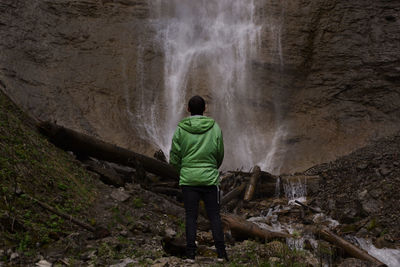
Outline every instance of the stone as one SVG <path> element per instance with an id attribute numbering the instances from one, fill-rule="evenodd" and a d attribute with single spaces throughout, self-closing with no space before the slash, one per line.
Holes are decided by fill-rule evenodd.
<path id="1" fill-rule="evenodd" d="M 280 258 L 276 257 L 269 257 L 268 261 L 272 263 L 278 263 L 282 260 Z"/>
<path id="2" fill-rule="evenodd" d="M 125 267 L 129 264 L 136 264 L 139 262 L 136 260 L 134 260 L 130 258 L 126 258 L 124 259 L 120 262 L 120 263 L 112 265 L 109 266 L 112 267 Z"/>
<path id="3" fill-rule="evenodd" d="M 10 257 L 10 261 L 13 261 L 17 259 L 18 257 L 19 259 L 19 254 L 16 252 L 12 252 L 14 253 L 11 253 Z"/>
<path id="4" fill-rule="evenodd" d="M 390 168 L 385 165 L 381 165 L 379 169 L 379 173 L 383 176 L 385 176 L 389 175 L 392 171 Z"/>
<path id="5" fill-rule="evenodd" d="M 119 234 L 124 237 L 127 237 L 129 234 L 127 230 L 122 230 L 122 232 L 121 230 Z"/>
<path id="6" fill-rule="evenodd" d="M 348 259 L 344 259 L 338 266 L 339 267 L 369 267 L 372 265 L 369 262 L 354 258 L 346 258 Z"/>
<path id="7" fill-rule="evenodd" d="M 380 204 L 378 201 L 372 198 L 368 198 L 362 201 L 362 208 L 367 212 L 371 214 L 371 213 L 375 213 L 379 210 L 381 205 Z"/>
<path id="8" fill-rule="evenodd" d="M 360 191 L 358 195 L 359 199 L 363 199 L 367 196 L 368 190 L 363 190 L 361 193 Z"/>
<path id="9" fill-rule="evenodd" d="M 171 237 L 173 237 L 177 234 L 176 231 L 169 227 L 168 227 L 166 228 L 165 229 L 165 236 L 173 238 Z"/>
<path id="10" fill-rule="evenodd" d="M 35 264 L 35 266 L 42 267 L 52 267 L 52 263 L 49 262 L 45 260 L 41 260 Z"/>
<path id="11" fill-rule="evenodd" d="M 124 188 L 120 187 L 122 188 L 114 189 L 111 194 L 111 198 L 119 202 L 124 202 L 130 198 L 130 196 L 129 194 L 125 192 Z"/>
<path id="12" fill-rule="evenodd" d="M 163 257 L 163 258 L 156 259 L 152 265 L 150 266 L 155 267 L 167 267 L 171 266 L 170 263 L 171 259 L 167 257 Z"/>

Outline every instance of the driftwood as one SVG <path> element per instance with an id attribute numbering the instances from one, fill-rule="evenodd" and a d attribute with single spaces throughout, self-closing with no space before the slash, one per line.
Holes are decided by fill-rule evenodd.
<path id="1" fill-rule="evenodd" d="M 246 201 L 250 201 L 253 197 L 256 187 L 258 181 L 261 173 L 261 170 L 259 166 L 255 166 L 253 169 L 253 173 L 252 174 L 249 182 L 246 188 L 244 199 Z"/>
<path id="2" fill-rule="evenodd" d="M 237 216 L 226 214 L 221 214 L 221 218 L 225 229 L 229 229 L 233 236 L 240 238 L 250 238 L 248 237 L 256 238 L 260 238 L 264 240 L 270 240 L 276 238 L 283 238 L 290 237 L 290 235 L 286 233 L 280 232 L 272 232 L 261 228 L 254 223 L 245 220 Z"/>
<path id="3" fill-rule="evenodd" d="M 340 247 L 350 255 L 355 258 L 371 262 L 371 263 L 375 264 L 380 267 L 387 266 L 374 257 L 368 254 L 368 253 L 347 241 L 325 228 L 317 230 L 317 234 L 319 235 L 325 240 L 334 244 L 339 247 Z"/>
<path id="4" fill-rule="evenodd" d="M 172 166 L 166 163 L 134 152 L 105 142 L 95 138 L 49 122 L 40 122 L 37 126 L 40 132 L 48 136 L 50 141 L 62 149 L 72 151 L 78 154 L 90 156 L 98 159 L 116 163 L 126 166 L 136 168 L 138 161 L 144 169 L 149 172 L 163 177 L 178 180 L 178 173 Z"/>
<path id="5" fill-rule="evenodd" d="M 68 215 L 59 211 L 45 203 L 27 194 L 25 194 L 26 196 L 34 202 L 38 204 L 43 208 L 65 219 L 70 221 L 79 226 L 93 233 L 94 233 L 95 237 L 98 238 L 102 238 L 106 237 L 110 235 L 110 232 L 106 229 L 102 227 L 94 227 L 79 220 L 75 218 L 74 218 L 70 215 Z"/>

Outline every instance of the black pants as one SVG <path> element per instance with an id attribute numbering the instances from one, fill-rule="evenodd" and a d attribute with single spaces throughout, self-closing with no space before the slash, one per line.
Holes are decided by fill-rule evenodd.
<path id="1" fill-rule="evenodd" d="M 186 217 L 186 229 L 187 255 L 194 255 L 196 250 L 195 240 L 196 240 L 197 221 L 198 213 L 199 201 L 203 199 L 207 214 L 210 221 L 215 246 L 218 251 L 225 251 L 224 237 L 220 215 L 220 201 L 219 190 L 217 186 L 182 186 L 183 197 Z"/>

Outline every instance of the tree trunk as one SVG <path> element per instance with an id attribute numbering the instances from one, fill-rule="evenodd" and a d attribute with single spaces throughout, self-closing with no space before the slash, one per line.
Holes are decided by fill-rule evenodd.
<path id="1" fill-rule="evenodd" d="M 329 242 L 330 242 L 343 249 L 350 255 L 355 258 L 357 258 L 363 260 L 368 261 L 375 264 L 380 267 L 386 266 L 388 266 L 381 262 L 377 259 L 370 255 L 365 251 L 359 248 L 347 241 L 326 229 L 321 229 L 316 232 L 322 237 L 322 238 Z"/>
<path id="2" fill-rule="evenodd" d="M 246 189 L 244 197 L 245 202 L 246 201 L 250 201 L 253 197 L 256 187 L 257 183 L 261 173 L 261 170 L 259 166 L 255 166 L 253 169 L 253 172 L 251 176 L 250 181 L 247 186 Z"/>
<path id="3" fill-rule="evenodd" d="M 221 218 L 225 229 L 230 229 L 232 235 L 241 238 L 246 238 L 250 237 L 255 238 L 260 238 L 264 240 L 270 240 L 276 238 L 283 238 L 290 237 L 290 235 L 286 233 L 280 232 L 272 232 L 261 228 L 255 224 L 251 222 L 245 220 L 239 217 L 227 214 L 221 214 Z"/>
<path id="4" fill-rule="evenodd" d="M 40 132 L 48 136 L 51 142 L 62 149 L 72 151 L 77 154 L 90 156 L 98 159 L 136 168 L 138 162 L 142 165 L 145 170 L 159 176 L 175 180 L 179 179 L 177 171 L 170 165 L 166 163 L 131 151 L 105 142 L 95 138 L 49 122 L 41 122 L 37 125 Z"/>

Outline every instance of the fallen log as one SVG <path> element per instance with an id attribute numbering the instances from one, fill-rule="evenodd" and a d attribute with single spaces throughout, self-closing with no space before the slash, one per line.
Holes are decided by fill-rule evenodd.
<path id="1" fill-rule="evenodd" d="M 125 183 L 125 182 L 115 170 L 110 168 L 108 169 L 102 167 L 95 163 L 90 161 L 86 161 L 85 164 L 87 165 L 87 169 L 96 173 L 100 175 L 100 179 L 103 183 L 117 187 L 123 187 Z"/>
<path id="2" fill-rule="evenodd" d="M 295 203 L 299 204 L 301 206 L 310 210 L 315 213 L 321 213 L 321 210 L 318 208 L 314 208 L 303 203 L 297 200 L 295 200 Z"/>
<path id="3" fill-rule="evenodd" d="M 70 221 L 79 226 L 93 233 L 97 239 L 106 237 L 110 235 L 110 232 L 106 229 L 102 227 L 94 227 L 81 221 L 77 219 L 72 217 L 72 215 L 68 215 L 59 211 L 45 203 L 25 193 L 25 197 L 26 196 L 31 200 L 36 203 L 43 208 L 65 219 Z"/>
<path id="4" fill-rule="evenodd" d="M 244 199 L 246 201 L 250 201 L 253 197 L 256 187 L 258 181 L 261 173 L 261 170 L 259 166 L 255 166 L 253 169 L 253 173 L 252 174 L 249 182 L 246 188 Z"/>
<path id="5" fill-rule="evenodd" d="M 229 229 L 234 237 L 239 238 L 243 238 L 243 239 L 251 237 L 252 238 L 260 238 L 264 240 L 270 240 L 276 238 L 286 238 L 291 236 L 287 233 L 279 232 L 275 232 L 269 231 L 265 229 L 260 228 L 259 226 L 252 222 L 247 221 L 237 216 L 226 214 L 221 214 L 221 219 L 225 229 Z"/>
<path id="6" fill-rule="evenodd" d="M 387 265 L 383 263 L 363 250 L 354 245 L 335 234 L 325 228 L 322 228 L 317 230 L 317 234 L 323 238 L 325 240 L 334 244 L 339 247 L 340 247 L 350 255 L 355 258 L 371 262 L 371 263 L 375 264 L 380 267 L 387 266 Z"/>
<path id="7" fill-rule="evenodd" d="M 169 179 L 178 180 L 179 178 L 178 174 L 174 167 L 164 162 L 137 153 L 105 142 L 91 136 L 74 131 L 50 122 L 41 122 L 37 124 L 37 126 L 40 132 L 49 137 L 50 141 L 57 146 L 65 150 L 72 151 L 78 154 L 90 156 L 98 159 L 116 163 L 135 168 L 139 162 L 145 170 L 149 172 Z"/>
<path id="8" fill-rule="evenodd" d="M 247 184 L 243 183 L 241 185 L 232 190 L 222 198 L 221 203 L 222 206 L 227 204 L 232 200 L 240 196 L 245 189 Z"/>

